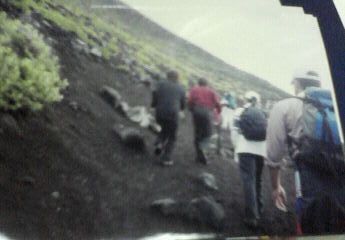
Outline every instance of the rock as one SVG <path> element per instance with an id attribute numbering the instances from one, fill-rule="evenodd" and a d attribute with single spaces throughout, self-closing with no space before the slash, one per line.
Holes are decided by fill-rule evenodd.
<path id="1" fill-rule="evenodd" d="M 110 104 L 115 108 L 117 108 L 121 103 L 122 98 L 119 92 L 116 90 L 108 86 L 103 86 L 100 92 L 100 93 L 106 101 Z"/>
<path id="2" fill-rule="evenodd" d="M 43 19 L 42 24 L 48 28 L 52 28 L 52 26 L 48 21 L 44 20 Z"/>
<path id="3" fill-rule="evenodd" d="M 0 117 L 0 129 L 4 130 L 1 132 L 6 133 L 18 135 L 22 135 L 22 132 L 20 127 L 19 126 L 17 121 L 12 115 L 8 114 L 1 114 Z"/>
<path id="4" fill-rule="evenodd" d="M 77 110 L 79 109 L 79 106 L 77 102 L 73 101 L 72 100 L 69 104 L 69 105 L 72 109 L 76 111 Z"/>
<path id="5" fill-rule="evenodd" d="M 146 128 L 149 127 L 151 121 L 154 120 L 152 116 L 147 110 L 145 107 L 141 106 L 137 106 L 129 109 L 128 109 L 127 113 L 127 117 L 132 121 L 137 123 L 142 127 Z"/>
<path id="6" fill-rule="evenodd" d="M 153 79 L 157 80 L 161 79 L 161 77 L 159 73 L 155 71 L 152 67 L 148 66 L 144 66 L 144 69 L 146 73 L 150 75 Z"/>
<path id="7" fill-rule="evenodd" d="M 151 203 L 151 208 L 161 213 L 166 216 L 171 215 L 176 215 L 177 213 L 177 209 L 179 204 L 173 199 L 169 198 L 165 198 L 167 199 L 163 199 L 155 200 L 155 201 Z"/>
<path id="8" fill-rule="evenodd" d="M 88 112 L 87 108 L 83 107 L 78 103 L 75 101 L 71 101 L 70 103 L 69 101 L 69 106 L 75 111 L 79 111 Z"/>
<path id="9" fill-rule="evenodd" d="M 219 190 L 219 189 L 216 183 L 216 179 L 215 179 L 214 175 L 211 174 L 206 172 L 204 172 L 198 176 L 199 181 L 208 188 L 214 190 Z"/>
<path id="10" fill-rule="evenodd" d="M 36 28 L 39 29 L 41 26 L 41 24 L 37 21 L 32 21 L 32 25 Z"/>
<path id="11" fill-rule="evenodd" d="M 83 41 L 77 38 L 75 39 L 73 39 L 72 44 L 73 48 L 74 48 L 80 51 L 83 51 L 89 54 L 90 52 L 88 45 Z"/>
<path id="12" fill-rule="evenodd" d="M 157 123 L 154 121 L 155 122 L 150 122 L 149 129 L 155 133 L 159 133 L 161 130 L 161 126 Z"/>
<path id="13" fill-rule="evenodd" d="M 91 54 L 97 57 L 101 58 L 102 57 L 102 53 L 98 48 L 94 47 L 90 50 L 90 54 Z"/>
<path id="14" fill-rule="evenodd" d="M 51 195 L 53 198 L 58 199 L 60 197 L 60 193 L 56 191 L 55 191 L 51 193 Z"/>
<path id="15" fill-rule="evenodd" d="M 128 112 L 130 108 L 127 102 L 123 101 L 118 105 L 117 109 L 120 113 L 126 116 L 127 116 L 127 112 Z"/>
<path id="16" fill-rule="evenodd" d="M 56 44 L 56 40 L 52 38 L 49 37 L 44 40 L 50 45 Z"/>
<path id="17" fill-rule="evenodd" d="M 146 77 L 141 79 L 140 78 L 140 83 L 147 87 L 150 87 L 152 84 L 152 80 L 150 78 Z"/>
<path id="18" fill-rule="evenodd" d="M 129 127 L 128 128 L 121 126 L 114 125 L 113 130 L 114 131 L 116 135 L 118 135 L 123 143 L 124 144 L 129 147 L 138 151 L 142 151 L 141 152 L 145 151 L 146 147 L 146 145 L 143 134 L 137 129 Z"/>
<path id="19" fill-rule="evenodd" d="M 128 66 L 131 65 L 132 61 L 130 58 L 126 57 L 124 57 L 123 60 L 124 64 Z"/>
<path id="20" fill-rule="evenodd" d="M 209 196 L 205 197 L 197 198 L 192 200 L 188 206 L 186 214 L 189 219 L 197 221 L 211 226 L 215 228 L 216 229 L 222 229 L 224 225 L 225 215 L 224 207 L 215 201 L 213 197 Z"/>
<path id="21" fill-rule="evenodd" d="M 31 185 L 31 186 L 35 185 L 36 181 L 33 177 L 28 176 L 25 176 L 17 178 L 17 181 L 25 185 Z"/>

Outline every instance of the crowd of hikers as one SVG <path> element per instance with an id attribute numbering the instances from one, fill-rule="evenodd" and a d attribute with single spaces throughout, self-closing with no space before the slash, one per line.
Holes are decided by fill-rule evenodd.
<path id="1" fill-rule="evenodd" d="M 171 156 L 176 141 L 179 119 L 187 106 L 190 111 L 193 119 L 194 128 L 195 162 L 202 164 L 210 164 L 210 141 L 215 125 L 229 130 L 231 142 L 234 149 L 234 159 L 238 164 L 243 187 L 245 207 L 245 214 L 244 223 L 251 228 L 258 228 L 263 210 L 262 193 L 262 174 L 265 163 L 267 165 L 271 176 L 272 198 L 276 207 L 282 211 L 287 211 L 286 204 L 287 200 L 285 191 L 280 182 L 280 173 L 285 159 L 290 159 L 295 173 L 295 181 L 297 226 L 296 230 L 298 234 L 345 233 L 345 165 L 343 156 L 343 144 L 340 139 L 330 91 L 321 88 L 321 80 L 318 72 L 303 69 L 298 71 L 294 74 L 292 83 L 295 90 L 295 96 L 279 101 L 268 111 L 263 110 L 260 95 L 254 91 L 245 92 L 244 99 L 237 99 L 233 93 L 227 93 L 221 99 L 215 90 L 211 88 L 205 78 L 200 78 L 187 94 L 179 82 L 179 74 L 175 71 L 168 71 L 166 80 L 159 81 L 153 93 L 152 106 L 155 110 L 157 123 L 162 127 L 155 143 L 155 154 L 159 156 L 160 162 L 163 166 L 174 165 Z"/>

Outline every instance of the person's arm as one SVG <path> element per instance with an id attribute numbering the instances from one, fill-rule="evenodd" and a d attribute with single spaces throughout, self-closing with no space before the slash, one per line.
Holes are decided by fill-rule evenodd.
<path id="1" fill-rule="evenodd" d="M 219 115 L 221 112 L 221 108 L 220 99 L 216 92 L 213 92 L 214 98 L 213 96 L 214 100 L 214 105 L 217 112 Z"/>
<path id="2" fill-rule="evenodd" d="M 286 204 L 287 200 L 285 191 L 280 182 L 280 168 L 278 167 L 269 167 L 270 174 L 271 178 L 272 194 L 272 198 L 277 208 L 283 211 L 287 211 Z"/>
<path id="3" fill-rule="evenodd" d="M 280 168 L 284 154 L 285 154 L 287 146 L 287 132 L 285 124 L 284 108 L 279 103 L 275 105 L 270 113 L 270 116 L 268 122 L 266 139 L 267 143 L 267 164 L 269 167 L 271 177 L 272 193 L 272 197 L 275 204 L 280 210 L 286 211 L 286 205 L 285 207 L 286 200 L 286 196 L 285 191 L 280 182 Z"/>

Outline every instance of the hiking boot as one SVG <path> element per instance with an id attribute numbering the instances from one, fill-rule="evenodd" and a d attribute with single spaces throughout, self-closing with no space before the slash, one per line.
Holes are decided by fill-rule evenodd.
<path id="1" fill-rule="evenodd" d="M 166 148 L 167 142 L 168 141 L 163 141 L 165 142 L 159 142 L 155 144 L 155 148 L 154 152 L 156 156 L 157 156 L 161 155 L 164 150 L 165 146 Z"/>
<path id="2" fill-rule="evenodd" d="M 258 220 L 256 219 L 251 219 L 245 218 L 244 221 L 243 221 L 246 226 L 251 229 L 257 229 L 258 227 Z"/>
<path id="3" fill-rule="evenodd" d="M 163 144 L 161 143 L 157 144 L 155 147 L 154 154 L 157 156 L 161 154 L 163 149 Z"/>
<path id="4" fill-rule="evenodd" d="M 205 147 L 201 147 L 203 148 L 200 148 L 200 153 L 201 153 L 199 157 L 199 161 L 204 164 L 208 164 L 209 153 L 209 149 Z"/>

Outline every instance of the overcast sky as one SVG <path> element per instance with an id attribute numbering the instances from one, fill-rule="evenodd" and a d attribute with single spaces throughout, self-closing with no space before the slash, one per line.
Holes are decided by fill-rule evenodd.
<path id="1" fill-rule="evenodd" d="M 332 87 L 326 56 L 317 22 L 313 16 L 304 14 L 301 8 L 281 6 L 279 0 L 173 0 L 123 0 L 128 4 L 170 31 L 199 46 L 230 64 L 267 80 L 276 86 L 292 93 L 292 88 L 290 84 L 293 72 L 299 67 L 309 67 L 318 71 L 324 79 L 324 86 L 328 88 Z M 345 0 L 334 0 L 342 16 L 345 17 Z"/>

